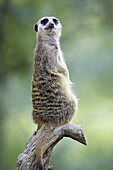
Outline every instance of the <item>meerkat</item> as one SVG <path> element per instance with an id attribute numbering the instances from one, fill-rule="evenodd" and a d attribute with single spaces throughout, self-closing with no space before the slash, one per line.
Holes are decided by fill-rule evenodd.
<path id="1" fill-rule="evenodd" d="M 72 90 L 72 84 L 69 76 L 69 72 L 65 62 L 63 56 L 60 46 L 60 42 L 59 41 L 61 34 L 62 30 L 62 26 L 59 20 L 55 17 L 43 17 L 35 24 L 34 28 L 36 32 L 37 37 L 37 41 L 36 46 L 34 53 L 34 64 L 32 80 L 32 101 L 33 109 L 32 113 L 33 121 L 40 127 L 41 131 L 37 140 L 36 147 L 36 158 L 39 168 L 39 170 L 44 170 L 43 161 L 43 156 L 44 148 L 46 143 L 50 138 L 53 133 L 54 129 L 58 126 L 69 122 L 71 120 L 75 113 L 77 109 L 77 99 L 75 95 Z"/>

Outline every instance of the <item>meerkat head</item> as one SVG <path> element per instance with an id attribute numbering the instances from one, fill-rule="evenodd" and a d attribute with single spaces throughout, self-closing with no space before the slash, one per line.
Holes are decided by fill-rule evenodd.
<path id="1" fill-rule="evenodd" d="M 55 17 L 44 17 L 42 18 L 35 24 L 34 29 L 37 33 L 39 35 L 43 37 L 48 37 L 59 38 L 61 36 L 62 26 L 59 20 Z"/>

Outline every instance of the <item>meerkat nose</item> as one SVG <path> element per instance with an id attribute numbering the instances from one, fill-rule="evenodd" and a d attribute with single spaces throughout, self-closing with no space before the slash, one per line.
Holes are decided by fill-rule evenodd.
<path id="1" fill-rule="evenodd" d="M 54 28 L 54 24 L 52 23 L 50 23 L 49 26 L 50 28 Z"/>

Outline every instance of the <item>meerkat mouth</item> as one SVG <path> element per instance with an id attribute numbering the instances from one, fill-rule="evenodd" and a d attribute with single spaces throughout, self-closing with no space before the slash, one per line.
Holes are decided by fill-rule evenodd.
<path id="1" fill-rule="evenodd" d="M 49 27 L 45 28 L 45 30 L 53 30 L 55 28 L 53 27 L 47 26 Z"/>

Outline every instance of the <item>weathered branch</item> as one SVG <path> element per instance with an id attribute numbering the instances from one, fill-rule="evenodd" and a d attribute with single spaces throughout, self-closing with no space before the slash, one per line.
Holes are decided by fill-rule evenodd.
<path id="1" fill-rule="evenodd" d="M 46 144 L 44 152 L 43 159 L 45 170 L 47 170 L 52 169 L 52 165 L 51 167 L 48 167 L 50 159 L 50 155 L 51 157 L 53 147 L 64 137 L 69 137 L 85 145 L 87 145 L 86 140 L 85 138 L 83 129 L 81 125 L 68 124 L 64 124 L 64 125 L 59 126 L 55 128 L 54 132 L 50 139 Z M 35 145 L 39 135 L 40 129 L 38 131 L 33 133 L 33 134 L 26 145 L 23 152 L 18 156 L 16 167 L 16 170 L 38 170 L 38 166 L 36 162 L 35 149 Z"/>

